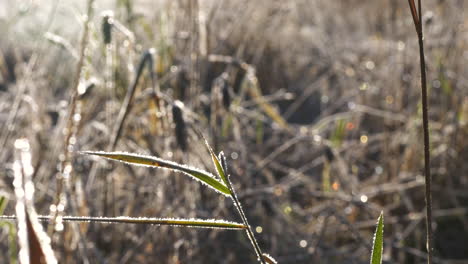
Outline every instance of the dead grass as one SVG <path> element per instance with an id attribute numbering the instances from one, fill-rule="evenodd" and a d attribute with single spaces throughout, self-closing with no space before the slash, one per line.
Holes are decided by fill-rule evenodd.
<path id="1" fill-rule="evenodd" d="M 111 49 L 113 85 L 105 86 L 107 62 L 98 15 L 91 21 L 88 55 L 85 59 L 83 83 L 96 79 L 96 86 L 81 98 L 82 113 L 74 150 L 109 148 L 115 123 L 127 90 L 134 78 L 139 56 L 150 47 L 158 49 L 155 65 L 164 108 L 156 108 L 150 76 L 144 72 L 115 150 L 153 155 L 210 170 L 210 159 L 191 128 L 199 129 L 210 138 L 216 151 L 223 150 L 227 155 L 240 200 L 258 236 L 261 247 L 282 263 L 367 263 L 375 221 L 381 210 L 386 214 L 384 260 L 390 263 L 424 263 L 425 251 L 423 157 L 419 94 L 419 69 L 414 28 L 406 1 L 371 2 L 353 1 L 259 1 L 170 1 L 131 3 L 126 7 L 123 0 L 111 5 L 98 1 L 98 11 L 112 7 L 116 19 L 135 34 L 135 45 L 131 45 L 127 36 L 115 30 Z M 62 3 L 54 10 L 49 6 L 39 6 L 22 15 L 8 1 L 8 14 L 0 20 L 0 28 L 5 35 L 0 42 L 0 154 L 0 190 L 12 194 L 13 141 L 26 136 L 32 144 L 37 213 L 47 214 L 56 194 L 55 178 L 60 152 L 65 143 L 63 131 L 77 62 L 67 51 L 41 37 L 46 30 L 62 36 L 79 51 L 79 23 L 73 17 L 73 12 L 83 13 L 85 9 Z M 424 15 L 430 112 L 435 238 L 434 264 L 468 260 L 468 255 L 462 246 L 468 239 L 468 196 L 468 167 L 465 161 L 468 156 L 468 69 L 466 65 L 468 41 L 468 21 L 464 15 L 467 8 L 465 1 L 427 1 Z M 203 192 L 203 187 L 167 172 L 103 163 L 92 182 L 88 176 L 93 165 L 89 159 L 73 154 L 73 172 L 69 187 L 66 214 L 102 216 L 107 206 L 107 214 L 133 216 L 234 218 L 232 204 L 214 194 Z M 53 247 L 63 263 L 102 262 L 147 263 L 157 259 L 164 263 L 253 263 L 249 242 L 243 235 L 228 231 L 175 229 L 166 227 L 114 225 L 80 225 L 82 238 L 68 225 Z M 177 139 L 171 105 L 177 99 L 183 101 L 182 115 L 186 123 L 186 149 L 182 150 Z M 253 84 L 246 79 L 246 64 L 253 68 L 263 97 L 260 101 L 248 90 Z M 278 111 L 287 122 L 285 127 L 258 102 L 264 102 Z M 210 62 L 209 54 L 225 55 L 238 63 Z M 49 28 L 43 19 L 35 20 L 43 9 L 55 18 Z M 224 73 L 228 88 L 216 89 L 213 81 Z M 222 89 L 228 89 L 231 98 L 229 108 L 222 103 Z M 103 191 L 112 180 L 114 194 L 105 196 Z M 9 244 L 1 241 L 0 248 L 5 253 Z M 11 202 L 4 213 L 11 214 L 14 209 Z M 1 231 L 2 241 L 6 241 L 7 231 Z M 34 31 L 33 23 L 45 25 Z"/>

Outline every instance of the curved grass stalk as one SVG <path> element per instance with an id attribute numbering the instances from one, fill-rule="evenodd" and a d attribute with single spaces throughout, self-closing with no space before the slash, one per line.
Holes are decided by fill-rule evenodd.
<path id="1" fill-rule="evenodd" d="M 215 176 L 208 172 L 183 165 L 174 162 L 161 159 L 156 157 L 141 155 L 134 154 L 122 152 L 111 152 L 89 151 L 82 151 L 79 153 L 90 155 L 100 156 L 108 159 L 120 161 L 133 165 L 145 166 L 152 167 L 169 169 L 175 171 L 181 172 L 201 182 L 210 187 L 216 191 L 224 195 L 229 196 L 231 193 L 227 186 L 222 183 L 215 178 Z"/>
<path id="2" fill-rule="evenodd" d="M 130 111 L 135 93 L 140 79 L 142 75 L 145 66 L 147 63 L 149 68 L 153 89 L 157 90 L 155 89 L 156 82 L 153 69 L 153 56 L 154 50 L 150 49 L 143 54 L 139 63 L 136 76 L 128 90 L 123 103 L 117 119 L 116 125 L 114 128 L 111 139 L 110 150 L 114 150 L 121 135 L 125 120 L 127 116 Z M 157 104 L 159 107 L 159 103 Z"/>

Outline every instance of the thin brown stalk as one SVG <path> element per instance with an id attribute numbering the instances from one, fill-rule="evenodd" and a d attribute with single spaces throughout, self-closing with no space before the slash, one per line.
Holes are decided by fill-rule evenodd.
<path id="1" fill-rule="evenodd" d="M 432 220 L 432 181 L 430 167 L 430 150 L 429 127 L 427 89 L 426 82 L 427 84 L 424 44 L 424 40 L 422 22 L 422 9 L 421 0 L 418 0 L 418 10 L 416 11 L 414 0 L 408 0 L 416 29 L 418 40 L 420 61 L 421 81 L 422 103 L 423 126 L 424 142 L 424 153 L 425 175 L 425 188 L 426 214 L 427 252 L 428 252 L 427 263 L 432 264 L 433 254 L 433 243 Z"/>
<path id="2" fill-rule="evenodd" d="M 60 161 L 60 170 L 57 175 L 56 180 L 57 188 L 54 203 L 56 209 L 51 212 L 53 216 L 48 232 L 50 236 L 54 233 L 56 224 L 59 216 L 63 213 L 63 209 L 59 210 L 57 208 L 64 208 L 66 196 L 64 193 L 64 187 L 69 179 L 72 170 L 71 161 L 71 154 L 74 144 L 71 139 L 76 137 L 76 133 L 78 128 L 79 118 L 75 118 L 81 116 L 81 105 L 79 101 L 79 93 L 78 89 L 80 84 L 89 37 L 90 18 L 92 17 L 94 0 L 88 0 L 86 19 L 84 23 L 84 30 L 81 39 L 79 57 L 74 78 L 67 117 L 64 132 L 65 138 Z"/>

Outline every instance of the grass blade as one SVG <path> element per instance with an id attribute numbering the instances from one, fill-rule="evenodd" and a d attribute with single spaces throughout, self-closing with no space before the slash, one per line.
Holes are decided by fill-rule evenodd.
<path id="1" fill-rule="evenodd" d="M 231 229 L 233 230 L 246 229 L 245 225 L 241 223 L 215 219 L 197 219 L 193 218 L 189 219 L 177 218 L 158 218 L 136 217 L 118 216 L 120 217 L 101 217 L 79 216 L 63 216 L 63 222 L 85 222 L 108 223 L 144 224 L 159 225 L 165 225 L 177 227 L 194 227 L 201 228 L 224 229 Z M 13 220 L 17 217 L 13 215 L 14 216 L 0 216 L 0 220 Z M 42 221 L 49 221 L 52 216 L 38 216 L 38 219 Z"/>
<path id="2" fill-rule="evenodd" d="M 16 156 L 13 167 L 14 173 L 14 186 L 16 198 L 16 204 L 15 209 L 18 216 L 17 221 L 18 228 L 19 260 L 20 263 L 43 264 L 54 264 L 58 263 L 51 246 L 49 238 L 38 221 L 36 212 L 34 208 L 33 193 L 34 195 L 34 185 L 32 181 L 32 177 L 34 170 L 31 164 L 32 156 L 30 151 L 31 149 L 28 139 L 17 139 L 15 142 Z"/>
<path id="3" fill-rule="evenodd" d="M 229 196 L 231 193 L 226 185 L 215 178 L 215 176 L 208 172 L 183 165 L 174 162 L 161 159 L 156 157 L 134 154 L 122 152 L 112 152 L 90 151 L 82 151 L 79 153 L 90 155 L 98 156 L 113 160 L 121 161 L 129 164 L 136 165 L 169 169 L 170 170 L 181 172 L 203 183 L 222 194 Z"/>
<path id="4" fill-rule="evenodd" d="M 16 253 L 17 253 L 16 246 L 17 245 L 16 240 L 16 229 L 14 224 L 6 221 L 0 220 L 0 227 L 4 227 L 4 226 L 8 228 L 8 240 L 9 248 L 8 246 L 9 258 L 9 263 L 13 264 L 17 264 Z M 0 214 L 4 215 L 3 214 L 5 209 L 8 202 L 8 198 L 2 194 L 0 192 Z"/>
<path id="5" fill-rule="evenodd" d="M 224 183 L 228 188 L 229 190 L 229 183 L 227 177 L 219 159 L 218 158 L 215 154 L 208 142 L 201 133 L 202 132 L 198 132 L 200 137 L 204 140 L 206 147 L 208 150 L 211 156 L 213 162 L 216 168 L 218 175 Z M 232 193 L 230 192 L 229 192 L 230 194 Z"/>
<path id="6" fill-rule="evenodd" d="M 259 87 L 258 80 L 256 76 L 254 68 L 249 68 L 247 72 L 246 76 L 248 83 L 248 89 L 247 91 L 249 94 L 259 106 L 267 116 L 268 116 L 279 125 L 282 129 L 290 129 L 286 121 L 275 108 L 270 103 L 265 100 Z"/>
<path id="7" fill-rule="evenodd" d="M 8 202 L 8 198 L 2 194 L 0 192 L 0 214 L 3 214 L 4 211 Z"/>
<path id="8" fill-rule="evenodd" d="M 231 197 L 236 208 L 243 222 L 246 227 L 246 232 L 249 239 L 254 249 L 257 256 L 257 260 L 262 264 L 267 264 L 268 260 L 265 257 L 256 239 L 253 231 L 251 225 L 250 225 L 244 212 L 241 205 L 234 188 L 231 183 L 229 177 L 227 164 L 226 159 L 223 152 L 220 152 L 219 158 L 222 162 L 222 169 L 226 174 L 226 178 L 228 187 L 232 192 Z"/>
<path id="9" fill-rule="evenodd" d="M 376 230 L 374 235 L 372 252 L 371 255 L 371 264 L 381 264 L 382 262 L 383 246 L 383 235 L 384 219 L 383 212 L 381 212 L 380 216 L 379 216 L 377 225 Z"/>
<path id="10" fill-rule="evenodd" d="M 218 175 L 222 180 L 224 183 L 224 184 L 228 186 L 228 183 L 227 178 L 223 169 L 221 165 L 220 161 L 217 156 L 216 156 L 211 148 L 209 148 L 211 157 L 212 157 L 213 162 L 216 168 Z"/>
<path id="11" fill-rule="evenodd" d="M 264 254 L 262 256 L 265 261 L 269 264 L 276 264 L 278 263 L 273 257 L 266 253 L 262 253 Z"/>

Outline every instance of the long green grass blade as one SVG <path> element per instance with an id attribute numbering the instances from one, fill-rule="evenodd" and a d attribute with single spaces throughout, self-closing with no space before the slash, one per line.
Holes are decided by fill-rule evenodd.
<path id="1" fill-rule="evenodd" d="M 383 235 L 384 219 L 383 212 L 381 212 L 380 216 L 379 216 L 377 225 L 376 230 L 374 235 L 372 252 L 371 256 L 371 260 L 370 263 L 373 264 L 381 264 L 382 262 L 383 246 Z"/>
<path id="2" fill-rule="evenodd" d="M 222 194 L 229 196 L 231 193 L 225 184 L 217 180 L 214 175 L 208 172 L 201 170 L 193 168 L 170 161 L 165 160 L 155 157 L 128 153 L 122 152 L 112 152 L 90 151 L 81 151 L 80 153 L 89 155 L 93 155 L 103 157 L 108 159 L 121 161 L 133 165 L 146 166 L 150 167 L 163 168 L 184 173 L 199 181 L 203 183 Z"/>
<path id="3" fill-rule="evenodd" d="M 63 221 L 68 222 L 113 223 L 140 224 L 163 225 L 179 227 L 194 227 L 201 228 L 224 229 L 242 230 L 247 228 L 244 224 L 224 220 L 212 219 L 197 219 L 193 218 L 189 219 L 177 218 L 158 218 L 136 217 L 118 216 L 120 217 L 101 217 L 79 216 L 63 216 Z M 13 220 L 17 217 L 13 215 L 11 216 L 0 216 L 0 220 Z M 52 216 L 38 216 L 38 219 L 42 221 L 49 221 Z"/>

